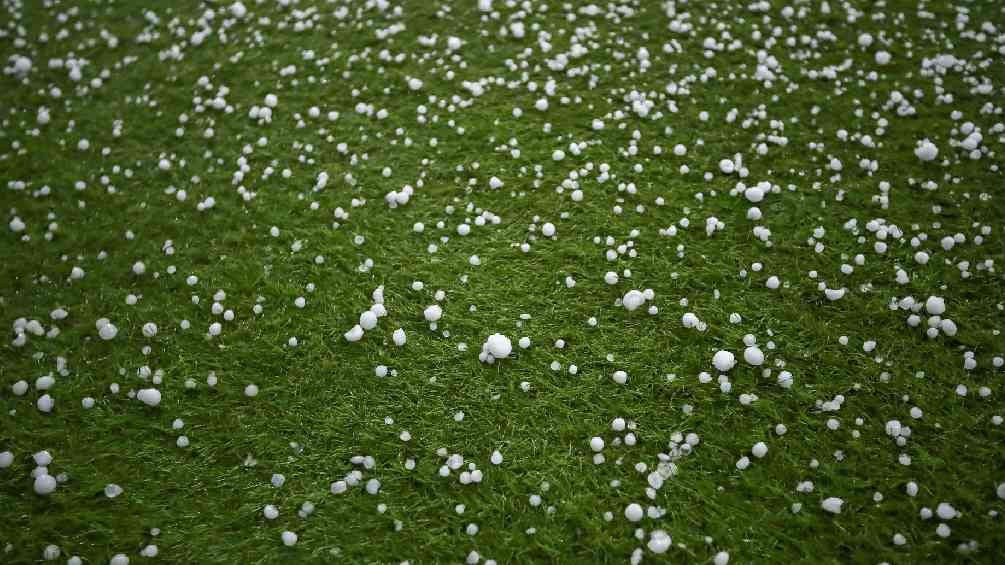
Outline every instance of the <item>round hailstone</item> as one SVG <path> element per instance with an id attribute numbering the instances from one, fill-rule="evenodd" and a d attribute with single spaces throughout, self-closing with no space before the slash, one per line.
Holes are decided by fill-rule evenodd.
<path id="1" fill-rule="evenodd" d="M 161 401 L 161 395 L 160 391 L 154 388 L 146 388 L 138 391 L 136 397 L 142 402 L 148 406 L 155 407 L 159 405 Z"/>
<path id="2" fill-rule="evenodd" d="M 101 325 L 99 329 L 99 335 L 102 340 L 111 340 L 115 338 L 117 334 L 118 330 L 116 326 L 109 322 L 108 322 Z"/>
<path id="3" fill-rule="evenodd" d="M 593 436 L 590 441 L 590 446 L 593 451 L 598 453 L 602 451 L 605 446 L 605 442 L 602 438 L 598 436 Z"/>
<path id="4" fill-rule="evenodd" d="M 52 456 L 50 452 L 46 450 L 41 451 L 37 452 L 33 455 L 33 459 L 38 466 L 42 467 L 46 467 L 50 465 L 53 460 Z"/>
<path id="5" fill-rule="evenodd" d="M 622 370 L 618 370 L 613 373 L 612 378 L 615 383 L 623 385 L 627 382 L 628 376 L 626 372 Z"/>
<path id="6" fill-rule="evenodd" d="M 0 452 L 0 469 L 4 469 L 9 467 L 13 464 L 14 458 L 14 454 L 10 451 Z"/>
<path id="7" fill-rule="evenodd" d="M 270 504 L 265 506 L 263 510 L 263 514 L 265 518 L 269 520 L 273 520 L 279 516 L 279 512 L 276 506 Z"/>
<path id="8" fill-rule="evenodd" d="M 925 303 L 925 308 L 928 313 L 937 316 L 942 315 L 946 310 L 945 300 L 943 298 L 936 296 L 929 296 Z"/>
<path id="9" fill-rule="evenodd" d="M 751 451 L 754 456 L 758 458 L 762 458 L 765 457 L 768 451 L 768 448 L 764 442 L 758 442 L 752 447 Z"/>
<path id="10" fill-rule="evenodd" d="M 841 512 L 842 506 L 844 502 L 841 498 L 833 497 L 829 497 L 822 501 L 821 506 L 825 511 L 835 514 L 839 514 Z"/>
<path id="11" fill-rule="evenodd" d="M 626 310 L 630 311 L 634 311 L 644 304 L 645 300 L 645 295 L 641 292 L 637 290 L 631 290 L 622 297 L 622 303 Z"/>
<path id="12" fill-rule="evenodd" d="M 124 492 L 124 489 L 120 486 L 116 484 L 112 483 L 107 485 L 104 489 L 104 493 L 107 498 L 116 498 Z"/>
<path id="13" fill-rule="evenodd" d="M 735 366 L 736 362 L 734 354 L 728 351 L 720 350 L 715 353 L 712 361 L 715 368 L 721 372 L 727 372 Z"/>
<path id="14" fill-rule="evenodd" d="M 491 454 L 490 461 L 493 465 L 500 465 L 503 461 L 503 456 L 500 451 L 496 450 Z M 1005 485 L 1005 483 L 1002 484 Z"/>
<path id="15" fill-rule="evenodd" d="M 130 561 L 129 557 L 124 554 L 120 553 L 113 556 L 109 562 L 109 565 L 129 565 Z"/>
<path id="16" fill-rule="evenodd" d="M 656 530 L 652 532 L 647 545 L 650 551 L 656 554 L 662 554 L 668 551 L 672 543 L 672 539 L 670 535 L 663 530 Z"/>
<path id="17" fill-rule="evenodd" d="M 713 561 L 714 565 L 728 565 L 730 558 L 730 554 L 725 551 L 719 551 L 714 557 Z"/>
<path id="18" fill-rule="evenodd" d="M 297 543 L 298 537 L 296 533 L 289 531 L 285 531 L 281 533 L 281 538 L 284 545 L 288 547 L 291 547 Z"/>
<path id="19" fill-rule="evenodd" d="M 556 226 L 552 223 L 548 222 L 542 225 L 542 234 L 546 237 L 553 237 L 556 232 Z"/>
<path id="20" fill-rule="evenodd" d="M 142 326 L 142 332 L 145 337 L 149 338 L 156 337 L 158 330 L 156 324 L 149 322 Z"/>
<path id="21" fill-rule="evenodd" d="M 508 357 L 512 351 L 512 344 L 510 338 L 498 333 L 496 333 L 489 336 L 486 341 L 488 351 L 495 359 L 500 359 Z"/>
<path id="22" fill-rule="evenodd" d="M 50 475 L 43 473 L 35 478 L 33 487 L 36 494 L 43 496 L 51 494 L 56 489 L 57 483 L 56 479 Z"/>
<path id="23" fill-rule="evenodd" d="M 641 521 L 644 516 L 644 511 L 641 505 L 635 503 L 631 503 L 625 508 L 624 513 L 625 517 L 631 522 L 637 522 Z"/>
<path id="24" fill-rule="evenodd" d="M 37 400 L 36 405 L 38 410 L 44 413 L 50 413 L 54 407 L 55 400 L 48 394 L 45 394 Z"/>
<path id="25" fill-rule="evenodd" d="M 436 322 L 442 318 L 442 308 L 438 305 L 429 305 L 423 312 L 424 317 L 427 322 Z"/>
<path id="26" fill-rule="evenodd" d="M 249 384 L 245 387 L 244 392 L 245 396 L 251 398 L 257 396 L 259 392 L 258 386 L 254 384 Z"/>
<path id="27" fill-rule="evenodd" d="M 756 346 L 746 347 L 744 351 L 744 360 L 749 364 L 755 366 L 759 366 L 763 364 L 765 359 L 764 353 Z"/>

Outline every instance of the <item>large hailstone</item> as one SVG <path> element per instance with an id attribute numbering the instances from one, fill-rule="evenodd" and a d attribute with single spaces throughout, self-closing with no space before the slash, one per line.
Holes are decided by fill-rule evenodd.
<path id="1" fill-rule="evenodd" d="M 486 341 L 487 352 L 497 359 L 505 358 L 509 356 L 512 351 L 512 344 L 510 339 L 504 335 L 496 333 L 489 336 Z"/>
<path id="2" fill-rule="evenodd" d="M 926 138 L 918 143 L 918 144 L 914 151 L 916 157 L 925 162 L 932 161 L 938 156 L 938 148 L 930 141 Z"/>
<path id="3" fill-rule="evenodd" d="M 736 362 L 734 354 L 728 351 L 720 350 L 715 353 L 713 357 L 713 365 L 719 372 L 727 372 L 735 366 Z"/>
<path id="4" fill-rule="evenodd" d="M 631 290 L 623 296 L 622 303 L 626 310 L 630 311 L 634 311 L 644 304 L 645 300 L 645 295 L 641 292 L 637 290 Z"/>
<path id="5" fill-rule="evenodd" d="M 136 397 L 147 406 L 155 407 L 159 405 L 161 401 L 161 395 L 160 391 L 154 388 L 146 388 L 138 391 Z"/>

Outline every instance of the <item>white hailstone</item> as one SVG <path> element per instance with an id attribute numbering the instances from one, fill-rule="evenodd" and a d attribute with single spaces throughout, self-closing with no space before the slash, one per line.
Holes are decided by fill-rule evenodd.
<path id="1" fill-rule="evenodd" d="M 275 108 L 278 104 L 278 97 L 275 95 L 270 93 L 265 96 L 264 101 L 265 105 L 270 108 Z"/>
<path id="2" fill-rule="evenodd" d="M 727 372 L 735 366 L 736 362 L 734 354 L 728 351 L 720 350 L 714 354 L 712 362 L 714 367 L 721 372 Z"/>
<path id="3" fill-rule="evenodd" d="M 938 156 L 938 148 L 930 141 L 926 138 L 925 140 L 919 141 L 914 151 L 916 157 L 922 161 L 932 161 Z"/>
<path id="4" fill-rule="evenodd" d="M 118 332 L 118 330 L 116 326 L 109 322 L 106 322 L 100 326 L 98 330 L 100 338 L 107 341 L 115 338 Z"/>
<path id="5" fill-rule="evenodd" d="M 410 90 L 416 91 L 421 90 L 423 86 L 423 80 L 413 77 L 408 80 L 408 86 Z"/>
<path id="6" fill-rule="evenodd" d="M 742 471 L 748 468 L 750 464 L 750 460 L 747 456 L 743 456 L 737 461 L 735 465 L 738 470 Z"/>
<path id="7" fill-rule="evenodd" d="M 835 301 L 840 299 L 844 297 L 846 293 L 847 289 L 845 288 L 836 289 L 826 288 L 824 291 L 826 298 L 830 301 Z"/>
<path id="8" fill-rule="evenodd" d="M 1005 482 L 1004 482 L 997 484 L 996 490 L 996 494 L 999 499 L 1004 500 L 1005 500 Z"/>
<path id="9" fill-rule="evenodd" d="M 735 165 L 733 161 L 729 159 L 722 159 L 719 163 L 719 168 L 722 173 L 727 175 L 732 174 L 735 170 Z"/>
<path id="10" fill-rule="evenodd" d="M 436 322 L 441 319 L 443 314 L 441 306 L 435 304 L 427 307 L 423 312 L 424 317 L 427 322 Z"/>
<path id="11" fill-rule="evenodd" d="M 758 458 L 762 458 L 766 456 L 768 449 L 767 445 L 763 442 L 758 442 L 752 447 L 751 451 L 754 456 Z"/>
<path id="12" fill-rule="evenodd" d="M 50 544 L 44 548 L 42 559 L 48 561 L 52 561 L 58 559 L 61 554 L 61 550 L 58 546 Z"/>
<path id="13" fill-rule="evenodd" d="M 618 275 L 610 270 L 609 272 L 605 273 L 604 277 L 605 283 L 609 285 L 613 285 L 617 283 L 619 279 Z"/>
<path id="14" fill-rule="evenodd" d="M 43 496 L 51 494 L 56 489 L 57 483 L 56 479 L 47 473 L 43 473 L 35 477 L 33 486 L 34 492 L 39 495 Z"/>
<path id="15" fill-rule="evenodd" d="M 648 549 L 655 554 L 662 554 L 668 551 L 672 543 L 672 539 L 670 535 L 663 530 L 655 530 L 650 534 L 650 538 L 647 544 Z"/>
<path id="16" fill-rule="evenodd" d="M 447 40 L 447 45 L 448 49 L 453 51 L 459 49 L 462 45 L 462 40 L 455 36 L 450 36 Z"/>
<path id="17" fill-rule="evenodd" d="M 160 391 L 154 388 L 146 388 L 138 391 L 136 395 L 137 399 L 148 406 L 155 407 L 159 405 L 161 401 L 161 395 Z"/>
<path id="18" fill-rule="evenodd" d="M 622 370 L 617 370 L 612 374 L 612 379 L 615 383 L 623 385 L 627 382 L 628 376 L 626 372 Z"/>
<path id="19" fill-rule="evenodd" d="M 644 304 L 645 300 L 645 296 L 642 292 L 633 289 L 626 293 L 622 299 L 622 303 L 626 310 L 630 311 L 634 311 Z"/>
<path id="20" fill-rule="evenodd" d="M 605 447 L 605 441 L 600 436 L 595 436 L 590 439 L 590 448 L 595 452 L 601 452 Z"/>
<path id="21" fill-rule="evenodd" d="M 556 228 L 554 224 L 550 222 L 548 222 L 542 225 L 542 234 L 546 237 L 550 237 L 554 236 L 556 232 Z"/>
<path id="22" fill-rule="evenodd" d="M 503 456 L 499 450 L 494 450 L 490 457 L 490 462 L 494 465 L 500 465 L 503 461 Z"/>
<path id="23" fill-rule="evenodd" d="M 139 552 L 141 556 L 149 558 L 155 558 L 159 554 L 159 550 L 158 546 L 152 544 L 148 544 Z"/>
<path id="24" fill-rule="evenodd" d="M 925 308 L 928 313 L 937 316 L 942 315 L 946 309 L 945 301 L 943 298 L 936 296 L 929 296 L 925 303 Z"/>
<path id="25" fill-rule="evenodd" d="M 145 337 L 149 338 L 156 337 L 158 330 L 157 325 L 151 322 L 147 322 L 142 327 L 142 332 Z"/>
<path id="26" fill-rule="evenodd" d="M 33 459 L 37 466 L 41 467 L 45 467 L 49 466 L 53 462 L 53 458 L 51 454 L 48 450 L 42 450 L 33 454 Z"/>
<path id="27" fill-rule="evenodd" d="M 531 345 L 531 341 L 529 337 L 525 336 L 523 336 L 518 340 L 518 344 L 520 348 L 525 349 L 529 348 Z"/>
<path id="28" fill-rule="evenodd" d="M 512 351 L 512 345 L 510 339 L 502 334 L 497 333 L 489 336 L 486 341 L 487 352 L 497 359 L 500 359 L 508 357 Z"/>
<path id="29" fill-rule="evenodd" d="M 406 344 L 406 336 L 405 332 L 402 328 L 398 328 L 393 332 L 392 337 L 393 342 L 396 346 L 400 347 Z"/>
<path id="30" fill-rule="evenodd" d="M 830 513 L 837 514 L 841 513 L 842 506 L 845 502 L 840 498 L 834 497 L 830 497 L 823 500 L 821 504 L 822 509 Z"/>
<path id="31" fill-rule="evenodd" d="M 37 400 L 36 405 L 37 409 L 43 413 L 47 413 L 51 412 L 54 406 L 55 401 L 49 394 L 45 394 Z"/>
<path id="32" fill-rule="evenodd" d="M 376 479 L 371 479 L 366 482 L 365 488 L 368 494 L 375 495 L 379 492 L 381 485 L 380 481 Z"/>
<path id="33" fill-rule="evenodd" d="M 644 511 L 641 505 L 635 503 L 631 503 L 625 508 L 624 513 L 625 517 L 631 522 L 637 522 L 641 521 L 644 516 Z"/>
<path id="34" fill-rule="evenodd" d="M 14 456 L 12 452 L 8 450 L 9 451 L 0 452 L 0 469 L 4 469 L 9 467 L 13 464 Z"/>
<path id="35" fill-rule="evenodd" d="M 938 505 L 936 510 L 936 514 L 940 519 L 947 520 L 953 519 L 957 516 L 957 512 L 955 508 L 950 504 L 943 502 Z"/>
<path id="36" fill-rule="evenodd" d="M 766 287 L 773 290 L 777 289 L 780 285 L 780 279 L 776 276 L 772 276 L 767 279 L 766 283 Z"/>
<path id="37" fill-rule="evenodd" d="M 251 398 L 257 396 L 259 392 L 258 386 L 254 384 L 249 384 L 245 387 L 244 392 L 245 396 Z"/>
<path id="38" fill-rule="evenodd" d="M 749 346 L 744 351 L 744 360 L 749 364 L 755 366 L 759 366 L 763 364 L 765 359 L 764 353 L 756 346 Z"/>
<path id="39" fill-rule="evenodd" d="M 352 327 L 351 329 L 344 333 L 344 339 L 348 342 L 356 342 L 362 339 L 364 332 L 363 328 L 357 324 Z"/>
<path id="40" fill-rule="evenodd" d="M 28 382 L 24 380 L 20 380 L 11 385 L 12 393 L 16 396 L 22 396 L 27 393 L 29 386 Z"/>
<path id="41" fill-rule="evenodd" d="M 284 531 L 281 535 L 282 542 L 285 546 L 290 547 L 294 546 L 297 542 L 298 538 L 297 534 L 291 531 Z"/>
<path id="42" fill-rule="evenodd" d="M 370 330 L 374 329 L 377 325 L 378 320 L 376 314 L 369 310 L 362 313 L 359 318 L 359 326 L 364 330 Z"/>
<path id="43" fill-rule="evenodd" d="M 265 518 L 269 520 L 273 520 L 279 516 L 279 512 L 276 506 L 270 504 L 263 507 L 263 514 Z"/>
<path id="44" fill-rule="evenodd" d="M 109 565 L 129 565 L 130 561 L 129 557 L 124 554 L 120 553 L 113 556 L 109 562 Z"/>
<path id="45" fill-rule="evenodd" d="M 247 9 L 243 3 L 238 1 L 230 5 L 229 10 L 232 15 L 237 18 L 240 19 L 244 18 L 247 14 Z"/>
<path id="46" fill-rule="evenodd" d="M 713 561 L 714 565 L 728 565 L 730 558 L 730 554 L 725 551 L 720 551 L 714 556 Z"/>
<path id="47" fill-rule="evenodd" d="M 125 490 L 120 486 L 111 482 L 110 484 L 106 485 L 104 489 L 104 493 L 107 498 L 115 498 L 122 494 Z"/>

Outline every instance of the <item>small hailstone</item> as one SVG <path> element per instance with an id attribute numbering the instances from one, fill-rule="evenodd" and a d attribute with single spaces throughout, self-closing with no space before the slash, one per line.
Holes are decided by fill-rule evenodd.
<path id="1" fill-rule="evenodd" d="M 715 353 L 713 357 L 713 364 L 716 369 L 721 372 L 727 372 L 735 366 L 735 356 L 729 351 L 720 350 Z"/>
<path id="2" fill-rule="evenodd" d="M 4 469 L 9 467 L 13 464 L 14 458 L 14 454 L 10 451 L 0 452 L 0 469 Z"/>
<path id="3" fill-rule="evenodd" d="M 495 450 L 490 457 L 490 462 L 494 465 L 500 465 L 503 461 L 503 456 L 499 450 Z"/>
<path id="4" fill-rule="evenodd" d="M 556 228 L 554 224 L 548 222 L 542 225 L 542 234 L 546 237 L 552 237 L 556 232 Z"/>
<path id="5" fill-rule="evenodd" d="M 841 498 L 833 497 L 829 497 L 822 501 L 821 506 L 825 511 L 835 514 L 839 514 L 841 512 L 842 506 L 844 502 Z"/>
<path id="6" fill-rule="evenodd" d="M 159 405 L 161 401 L 161 395 L 160 391 L 154 388 L 146 388 L 138 391 L 136 397 L 140 401 L 148 406 L 155 407 Z"/>
<path id="7" fill-rule="evenodd" d="M 296 533 L 289 531 L 284 531 L 281 535 L 282 542 L 285 546 L 290 547 L 294 546 L 298 542 L 298 537 Z"/>
<path id="8" fill-rule="evenodd" d="M 257 385 L 253 384 L 249 384 L 245 387 L 244 392 L 245 396 L 251 398 L 257 396 L 259 389 Z"/>
<path id="9" fill-rule="evenodd" d="M 182 448 L 182 449 L 186 448 L 190 445 L 190 441 L 188 437 L 184 435 L 182 435 L 177 438 L 176 443 L 177 447 Z"/>
<path id="10" fill-rule="evenodd" d="M 640 504 L 635 503 L 631 503 L 625 508 L 624 513 L 625 517 L 631 522 L 637 522 L 641 521 L 644 516 L 644 511 Z"/>
<path id="11" fill-rule="evenodd" d="M 751 451 L 754 456 L 758 458 L 762 458 L 765 457 L 768 451 L 768 448 L 764 442 L 758 442 L 752 447 Z"/>
<path id="12" fill-rule="evenodd" d="M 714 557 L 713 561 L 714 565 L 728 565 L 730 558 L 730 554 L 725 551 L 719 551 Z"/>
<path id="13" fill-rule="evenodd" d="M 624 385 L 627 382 L 628 376 L 626 372 L 622 370 L 618 370 L 613 373 L 612 378 L 615 383 Z"/>
<path id="14" fill-rule="evenodd" d="M 113 556 L 109 562 L 109 565 L 129 565 L 130 561 L 129 557 L 124 554 L 120 553 Z"/>
<path id="15" fill-rule="evenodd" d="M 916 157 L 922 161 L 932 161 L 938 156 L 938 148 L 930 141 L 927 138 L 917 143 L 918 144 L 914 151 Z"/>
<path id="16" fill-rule="evenodd" d="M 104 493 L 107 498 L 115 498 L 124 492 L 124 489 L 120 486 L 116 484 L 108 484 L 104 489 Z"/>
<path id="17" fill-rule="evenodd" d="M 281 488 L 285 483 L 286 479 L 284 475 L 277 473 L 273 474 L 270 480 L 271 484 L 276 488 Z"/>
<path id="18" fill-rule="evenodd" d="M 394 344 L 399 347 L 405 345 L 406 341 L 406 336 L 405 332 L 402 328 L 398 328 L 393 332 L 392 337 Z"/>

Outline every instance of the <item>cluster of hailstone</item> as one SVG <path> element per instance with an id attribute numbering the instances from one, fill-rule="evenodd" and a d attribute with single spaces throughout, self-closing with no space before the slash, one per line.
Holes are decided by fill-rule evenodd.
<path id="1" fill-rule="evenodd" d="M 479 354 L 479 360 L 483 363 L 492 364 L 498 359 L 503 359 L 509 357 L 513 349 L 511 340 L 503 334 L 496 333 L 487 337 L 485 341 L 482 345 L 481 351 Z"/>
<path id="2" fill-rule="evenodd" d="M 366 331 L 374 330 L 378 324 L 379 318 L 385 317 L 388 313 L 384 305 L 384 287 L 381 285 L 374 290 L 371 295 L 372 303 L 369 309 L 366 310 L 359 314 L 359 322 L 342 335 L 347 342 L 356 342 L 361 340 L 364 336 Z M 405 344 L 405 336 L 403 330 L 399 329 L 394 332 L 394 341 L 399 346 Z"/>

